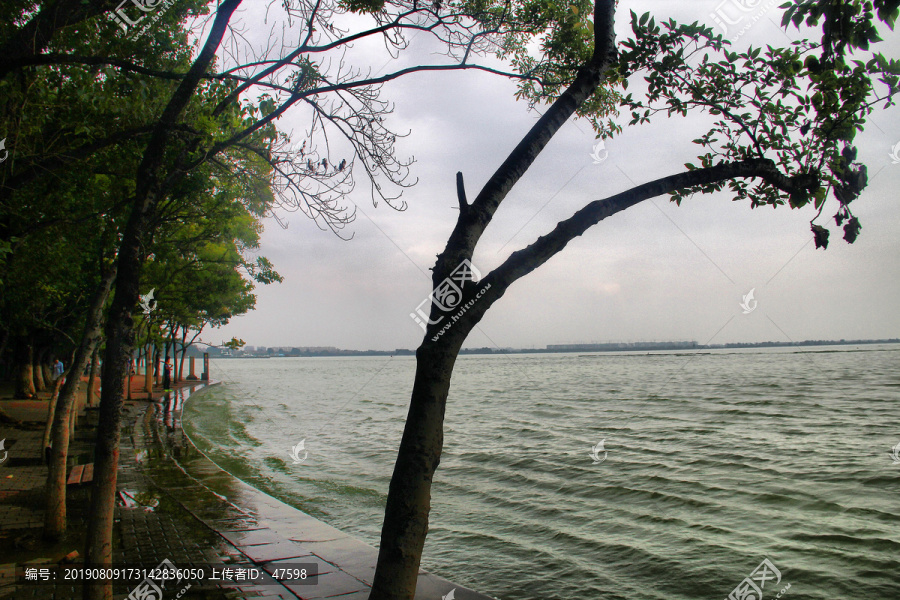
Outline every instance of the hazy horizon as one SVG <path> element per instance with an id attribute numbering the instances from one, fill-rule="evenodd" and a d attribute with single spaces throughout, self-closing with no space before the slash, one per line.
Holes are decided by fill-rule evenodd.
<path id="1" fill-rule="evenodd" d="M 900 343 L 900 338 L 844 338 L 840 339 L 812 339 L 798 340 L 794 342 L 780 342 L 776 340 L 766 340 L 758 342 L 723 342 L 712 344 L 703 344 L 696 340 L 623 340 L 567 343 L 557 344 L 551 343 L 539 346 L 523 347 L 508 347 L 493 348 L 500 351 L 511 350 L 545 350 L 550 346 L 580 346 L 624 344 L 638 345 L 645 344 L 670 344 L 695 343 L 700 348 L 734 344 L 787 344 L 779 347 L 829 345 L 845 345 L 857 343 L 878 344 Z M 387 349 L 365 348 L 348 348 L 331 345 L 302 345 L 292 344 L 268 346 L 250 343 L 245 340 L 245 345 L 240 349 L 245 351 L 249 348 L 284 349 L 297 349 L 303 351 L 330 350 L 357 352 L 390 352 L 398 350 L 404 350 L 415 352 L 416 348 L 412 347 Z M 202 345 L 220 348 L 229 340 L 223 340 L 220 344 L 208 343 L 202 343 Z M 473 350 L 486 348 L 491 346 L 468 346 L 464 345 L 462 350 Z M 566 352 L 562 350 L 554 350 L 549 352 Z"/>
<path id="2" fill-rule="evenodd" d="M 859 158 L 868 166 L 869 186 L 852 205 L 863 226 L 855 245 L 846 244 L 831 218 L 837 203 L 830 199 L 817 222 L 833 230 L 828 251 L 815 250 L 809 225 L 814 209 L 751 209 L 748 201 L 732 202 L 727 194 L 695 195 L 677 207 L 665 197 L 650 199 L 593 227 L 538 270 L 513 284 L 467 339 L 466 347 L 522 347 L 629 340 L 696 340 L 699 344 L 818 339 L 880 339 L 900 337 L 900 215 L 896 200 L 900 168 L 888 155 L 900 139 L 900 108 L 875 112 L 858 138 Z M 363 184 L 347 198 L 347 206 L 357 206 L 357 220 L 344 231 L 355 238 L 348 242 L 320 229 L 301 214 L 279 213 L 287 229 L 267 218 L 260 253 L 271 259 L 285 282 L 257 288 L 257 309 L 218 330 L 206 331 L 200 338 L 215 343 L 235 337 L 263 346 L 329 346 L 374 349 L 416 348 L 424 333 L 409 316 L 431 291 L 430 270 L 457 218 L 455 174 L 461 170 L 471 199 L 539 115 L 514 99 L 515 83 L 481 72 L 424 73 L 386 84 L 382 95 L 396 106 L 385 122 L 408 137 L 398 139 L 399 157 L 415 157 L 410 177 L 419 183 L 405 191 L 406 212 L 373 205 Z M 622 134 L 604 143 L 609 157 L 597 164 L 591 156 L 596 140 L 587 122 L 569 120 L 502 204 L 471 261 L 484 275 L 588 202 L 679 171 L 702 150 L 690 141 L 707 132 L 708 117 L 693 113 L 686 118 L 658 119 L 650 125 L 625 128 Z M 620 2 L 616 27 L 620 41 L 630 34 L 628 11 L 652 11 L 658 21 L 671 16 L 681 22 L 714 22 L 710 15 L 722 2 Z M 787 43 L 777 6 L 759 4 L 760 17 L 733 46 Z M 408 65 L 407 57 L 394 62 L 374 50 L 369 53 L 373 75 Z M 434 48 L 421 36 L 412 39 L 411 51 L 438 63 Z M 280 125 L 300 136 L 307 125 L 288 113 Z M 885 31 L 891 38 L 873 49 L 896 56 L 898 35 Z M 260 15 L 259 4 L 243 10 L 241 18 L 251 25 Z M 746 314 L 740 303 L 752 289 L 757 306 Z"/>

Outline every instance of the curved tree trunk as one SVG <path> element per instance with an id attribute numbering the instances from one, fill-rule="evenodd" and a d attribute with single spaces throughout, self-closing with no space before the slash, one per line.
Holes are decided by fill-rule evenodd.
<path id="1" fill-rule="evenodd" d="M 503 279 L 489 275 L 483 282 L 490 280 L 477 295 L 469 288 L 461 289 L 460 306 L 466 307 L 456 314 L 443 313 L 433 301 L 424 343 L 417 349 L 417 369 L 409 411 L 389 490 L 376 570 L 369 600 L 410 600 L 414 598 L 420 560 L 428 528 L 431 482 L 440 460 L 443 440 L 443 418 L 455 359 L 466 337 L 492 303 L 500 297 L 511 282 L 541 262 L 535 258 L 520 267 L 521 274 L 513 274 Z M 432 271 L 434 290 L 438 291 L 455 273 L 463 278 L 453 280 L 461 286 L 469 280 L 465 271 L 459 271 L 471 258 L 480 237 L 499 205 L 555 134 L 584 101 L 593 94 L 615 61 L 614 2 L 610 0 L 594 0 L 595 46 L 590 61 L 578 72 L 575 79 L 538 120 L 492 176 L 472 203 L 467 202 L 461 174 L 457 176 L 458 221 Z M 478 300 L 489 289 L 491 294 Z"/>
<path id="2" fill-rule="evenodd" d="M 123 405 L 123 390 L 126 378 L 126 361 L 131 354 L 134 333 L 131 311 L 137 302 L 141 260 L 140 236 L 136 230 L 134 220 L 143 221 L 143 215 L 132 215 L 119 249 L 119 258 L 117 262 L 116 292 L 111 305 L 105 329 L 106 348 L 102 378 L 98 428 L 95 449 L 94 472 L 85 553 L 85 565 L 96 568 L 108 567 L 111 563 L 114 513 L 119 449 L 121 412 Z M 83 586 L 83 600 L 112 600 L 112 581 L 92 580 Z"/>
<path id="3" fill-rule="evenodd" d="M 95 467 L 85 553 L 85 567 L 107 567 L 111 565 L 114 516 L 123 393 L 126 380 L 126 362 L 132 357 L 135 334 L 132 313 L 138 301 L 141 269 L 144 259 L 143 242 L 151 229 L 160 193 L 160 173 L 163 169 L 163 159 L 172 134 L 172 130 L 192 98 L 200 81 L 213 61 L 231 17 L 243 0 L 225 0 L 218 5 L 212 26 L 202 48 L 163 111 L 147 144 L 136 174 L 136 189 L 130 214 L 119 245 L 115 290 L 105 329 L 106 344 L 95 455 Z M 112 600 L 112 581 L 92 580 L 83 586 L 83 600 Z"/>
<path id="4" fill-rule="evenodd" d="M 63 379 L 62 376 L 55 381 L 49 402 L 44 434 L 42 440 L 43 457 L 45 462 L 49 462 L 52 427 L 57 413 L 57 407 L 58 399 Z M 65 426 L 68 430 L 68 419 Z"/>
<path id="5" fill-rule="evenodd" d="M 103 277 L 100 284 L 93 296 L 81 341 L 71 361 L 67 376 L 61 390 L 52 424 L 52 437 L 45 509 L 43 534 L 46 539 L 53 540 L 59 539 L 66 530 L 66 472 L 69 442 L 74 422 L 74 414 L 78 410 L 72 410 L 81 376 L 92 355 L 96 356 L 95 349 L 98 345 L 101 334 L 103 308 L 115 277 L 115 269 L 111 269 Z M 89 399 L 92 387 L 88 387 L 87 393 Z"/>

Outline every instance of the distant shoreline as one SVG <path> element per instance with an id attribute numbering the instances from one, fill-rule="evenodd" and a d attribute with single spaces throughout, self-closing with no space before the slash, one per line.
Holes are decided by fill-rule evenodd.
<path id="1" fill-rule="evenodd" d="M 900 344 L 900 338 L 876 340 L 807 340 L 799 342 L 769 342 L 714 344 L 701 344 L 692 341 L 672 342 L 640 342 L 581 344 L 553 344 L 540 349 L 491 348 L 487 347 L 462 349 L 459 355 L 565 353 L 689 350 L 703 350 L 790 347 L 838 346 L 849 345 Z M 407 349 L 383 350 L 347 350 L 335 348 L 311 349 L 278 347 L 264 353 L 256 352 L 244 352 L 234 355 L 227 353 L 216 347 L 209 347 L 210 358 L 261 358 L 306 357 L 371 356 L 415 355 L 415 350 Z M 193 349 L 188 349 L 188 357 L 192 354 Z"/>

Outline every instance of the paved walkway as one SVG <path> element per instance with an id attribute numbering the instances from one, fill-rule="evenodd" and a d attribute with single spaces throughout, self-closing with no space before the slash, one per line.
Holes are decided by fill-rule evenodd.
<path id="1" fill-rule="evenodd" d="M 367 600 L 378 550 L 239 481 L 210 462 L 188 440 L 181 427 L 181 409 L 188 396 L 202 386 L 181 388 L 154 401 L 126 402 L 123 420 L 113 558 L 115 565 L 154 567 L 166 559 L 178 568 L 206 565 L 207 578 L 193 581 L 186 591 L 183 582 L 165 587 L 161 600 L 179 598 L 285 600 L 303 599 Z M 72 550 L 82 551 L 83 539 L 75 534 L 50 549 L 39 541 L 43 504 L 40 500 L 47 473 L 41 461 L 41 430 L 0 425 L 0 440 L 6 436 L 9 459 L 0 465 L 0 547 L 14 546 L 14 554 L 0 550 L 0 582 L 0 598 L 80 599 L 80 590 L 59 581 L 54 584 L 12 584 L 10 579 L 13 563 L 56 564 Z M 458 600 L 489 600 L 486 596 L 420 570 L 416 600 L 440 600 L 450 594 Z M 68 506 L 72 531 L 84 529 L 90 486 L 70 487 Z M 71 455 L 79 462 L 90 462 L 93 427 L 84 427 L 73 441 Z M 261 575 L 252 582 L 209 580 L 211 567 L 220 578 L 228 568 L 235 574 L 255 569 Z M 276 581 L 286 568 L 316 570 L 317 576 L 312 581 Z M 140 581 L 114 584 L 115 599 L 125 599 Z M 0 405 L 10 416 L 25 415 L 7 400 Z M 95 424 L 97 414 L 89 409 L 80 423 Z"/>

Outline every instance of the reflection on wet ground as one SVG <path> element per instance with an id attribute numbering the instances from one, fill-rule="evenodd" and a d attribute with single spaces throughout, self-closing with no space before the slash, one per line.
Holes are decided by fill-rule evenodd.
<path id="1" fill-rule="evenodd" d="M 212 463 L 193 446 L 181 426 L 181 409 L 196 388 L 182 388 L 166 395 L 143 411 L 130 410 L 130 425 L 123 430 L 119 480 L 119 511 L 116 563 L 135 562 L 153 566 L 167 559 L 180 568 L 201 564 L 255 567 L 263 571 L 264 583 L 212 583 L 208 580 L 195 582 L 181 598 L 210 597 L 229 589 L 227 597 L 303 599 L 336 598 L 343 600 L 363 600 L 368 598 L 378 550 L 336 529 L 241 482 Z M 416 599 L 438 600 L 453 591 L 460 600 L 487 600 L 486 596 L 421 571 Z M 319 574 L 312 581 L 279 583 L 269 575 L 280 575 L 301 563 Z M 127 595 L 127 588 L 115 591 Z"/>

